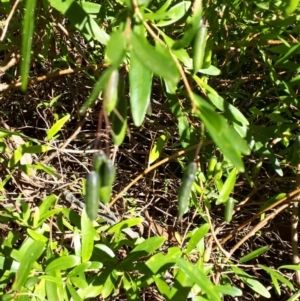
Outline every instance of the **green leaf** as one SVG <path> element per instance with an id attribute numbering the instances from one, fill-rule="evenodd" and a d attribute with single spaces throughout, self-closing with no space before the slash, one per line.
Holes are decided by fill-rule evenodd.
<path id="1" fill-rule="evenodd" d="M 82 115 L 85 115 L 88 110 L 94 105 L 97 98 L 98 98 L 101 91 L 104 90 L 112 72 L 114 71 L 114 67 L 110 67 L 103 73 L 97 81 L 92 90 L 88 98 L 81 107 L 79 112 L 81 116 Z"/>
<path id="2" fill-rule="evenodd" d="M 254 279 L 254 277 L 248 274 L 237 267 L 235 266 L 231 266 L 231 268 L 236 275 L 248 286 L 254 291 L 260 295 L 266 298 L 271 298 L 271 295 L 269 291 L 258 281 Z"/>
<path id="3" fill-rule="evenodd" d="M 118 31 L 112 33 L 106 47 L 106 56 L 108 60 L 108 63 L 113 64 L 117 69 L 120 63 L 121 64 L 125 56 L 126 42 L 125 36 L 123 32 L 123 31 L 118 30 Z"/>
<path id="4" fill-rule="evenodd" d="M 167 135 L 160 135 L 162 136 L 158 137 L 156 142 L 153 147 L 151 151 L 150 151 L 148 164 L 150 165 L 154 162 L 161 156 L 163 149 L 164 146 L 167 141 L 168 137 Z"/>
<path id="5" fill-rule="evenodd" d="M 224 203 L 228 200 L 229 196 L 231 193 L 234 187 L 236 180 L 236 176 L 237 172 L 235 167 L 230 173 L 227 178 L 224 184 L 223 185 L 216 202 L 217 205 Z"/>
<path id="6" fill-rule="evenodd" d="M 297 264 L 293 265 L 284 265 L 279 267 L 279 269 L 287 269 L 296 270 L 300 270 L 300 264 L 296 265 Z"/>
<path id="7" fill-rule="evenodd" d="M 229 295 L 233 297 L 238 297 L 243 295 L 243 292 L 239 289 L 235 287 L 224 285 L 217 285 L 219 286 L 215 286 L 215 289 L 219 294 L 224 295 Z"/>
<path id="8" fill-rule="evenodd" d="M 140 126 L 143 122 L 148 108 L 150 103 L 150 99 L 152 83 L 152 74 L 150 70 L 138 59 L 136 54 L 132 50 L 130 60 L 129 80 L 130 84 L 130 103 L 133 120 L 136 126 Z"/>
<path id="9" fill-rule="evenodd" d="M 133 227 L 137 225 L 138 225 L 143 222 L 143 218 L 132 218 L 120 222 L 116 224 L 109 228 L 107 232 L 110 233 L 120 233 L 123 229 Z"/>
<path id="10" fill-rule="evenodd" d="M 81 222 L 82 244 L 82 262 L 90 261 L 89 260 L 93 252 L 94 246 L 94 242 L 95 230 L 91 221 L 88 217 L 85 210 L 82 211 Z"/>
<path id="11" fill-rule="evenodd" d="M 61 301 L 61 300 L 58 295 L 58 286 L 59 284 L 55 282 L 48 280 L 46 280 L 45 286 L 46 290 L 47 300 L 56 301 Z M 55 280 L 57 281 L 55 277 L 55 273 L 53 272 L 51 272 L 49 276 L 50 276 Z M 46 275 L 44 276 L 48 276 L 49 275 Z"/>
<path id="12" fill-rule="evenodd" d="M 79 30 L 88 41 L 91 41 L 93 38 L 97 40 L 102 44 L 106 45 L 109 39 L 109 37 L 107 33 L 99 27 L 98 23 L 84 10 L 85 7 L 80 6 L 79 3 L 73 0 L 49 0 L 50 4 L 57 10 L 63 14 L 64 16 L 68 18 L 75 28 Z"/>
<path id="13" fill-rule="evenodd" d="M 52 194 L 53 195 L 50 195 L 44 199 L 39 207 L 40 215 L 40 216 L 44 214 L 49 211 L 50 207 L 54 205 L 56 201 L 57 198 L 56 195 Z"/>
<path id="14" fill-rule="evenodd" d="M 269 246 L 266 246 L 262 247 L 258 249 L 253 251 L 246 255 L 241 258 L 240 257 L 239 263 L 243 263 L 253 259 L 254 258 L 258 257 L 259 256 L 269 250 L 270 248 Z"/>
<path id="15" fill-rule="evenodd" d="M 142 36 L 137 34 L 133 32 L 131 36 L 132 52 L 134 52 L 139 61 L 146 67 L 156 75 L 164 78 L 175 84 L 179 81 L 180 75 L 177 67 L 174 61 L 167 48 L 166 47 L 165 52 L 158 51 L 155 47 L 151 46 Z"/>
<path id="16" fill-rule="evenodd" d="M 73 301 L 81 301 L 83 300 L 79 295 L 75 289 L 68 283 L 67 284 L 67 289 L 71 296 Z"/>
<path id="17" fill-rule="evenodd" d="M 21 53 L 22 57 L 21 66 L 21 79 L 22 85 L 21 87 L 23 91 L 26 90 L 28 82 L 29 77 L 29 73 L 31 58 L 31 51 L 33 35 L 35 16 L 35 14 L 36 0 L 27 0 L 25 6 L 25 10 L 24 21 L 22 29 L 22 44 Z"/>
<path id="18" fill-rule="evenodd" d="M 64 125 L 69 119 L 70 118 L 70 114 L 66 114 L 65 116 L 60 119 L 56 122 L 55 123 L 48 131 L 47 129 L 47 136 L 46 140 L 48 140 L 48 141 L 52 138 L 53 138 L 55 134 L 59 132 Z"/>
<path id="19" fill-rule="evenodd" d="M 234 164 L 239 171 L 244 171 L 244 165 L 241 158 L 241 153 L 246 154 L 250 154 L 250 149 L 246 143 L 232 127 L 227 124 L 226 119 L 222 116 L 216 113 L 212 106 L 199 96 L 193 93 L 193 100 L 195 104 L 200 111 L 195 114 L 199 116 L 204 123 L 210 135 L 213 140 L 221 150 L 226 157 Z M 234 141 L 234 143 L 231 142 Z"/>
<path id="20" fill-rule="evenodd" d="M 287 1 L 283 1 L 283 3 L 284 9 L 283 9 L 285 16 L 288 16 L 292 14 L 297 8 L 299 4 L 299 0 L 285 0 Z"/>
<path id="21" fill-rule="evenodd" d="M 151 237 L 144 241 L 143 241 L 132 250 L 124 260 L 123 259 L 122 265 L 128 264 L 128 263 L 132 264 L 132 262 L 142 257 L 147 256 L 152 253 L 159 248 L 164 243 L 165 239 L 164 237 Z"/>
<path id="22" fill-rule="evenodd" d="M 22 152 L 23 154 L 28 153 L 38 154 L 46 152 L 52 149 L 52 147 L 51 146 L 43 145 L 35 145 L 29 146 L 23 145 L 22 148 Z"/>
<path id="23" fill-rule="evenodd" d="M 71 271 L 70 272 L 67 276 L 69 278 L 74 277 L 85 272 L 91 265 L 91 262 L 87 261 L 89 262 L 85 262 L 78 265 Z"/>
<path id="24" fill-rule="evenodd" d="M 177 4 L 171 7 L 169 10 L 162 14 L 160 14 L 160 19 L 164 19 L 155 25 L 160 27 L 169 25 L 174 23 L 182 18 L 188 11 L 190 7 L 191 3 L 190 1 L 182 1 Z"/>
<path id="25" fill-rule="evenodd" d="M 235 121 L 239 123 L 239 122 L 245 125 L 249 125 L 249 123 L 248 121 L 242 113 L 235 107 L 229 103 L 220 96 L 218 94 L 212 93 L 208 93 L 208 97 L 213 104 L 220 110 L 224 112 L 228 117 L 230 120 Z"/>
<path id="26" fill-rule="evenodd" d="M 68 256 L 63 256 L 56 259 L 52 261 L 46 266 L 45 271 L 46 272 L 48 272 L 58 270 L 66 270 L 71 268 L 79 264 L 80 262 L 80 258 L 74 255 L 66 255 Z"/>
<path id="27" fill-rule="evenodd" d="M 193 282 L 199 286 L 204 293 L 206 293 L 210 300 L 218 301 L 222 301 L 221 300 L 218 293 L 215 289 L 215 287 L 213 284 L 205 274 L 199 269 L 186 260 L 182 258 L 181 258 L 177 260 L 177 264 L 181 269 Z"/>
<path id="28" fill-rule="evenodd" d="M 118 70 L 113 70 L 111 74 L 110 75 L 105 87 L 103 105 L 108 115 L 114 110 L 118 100 L 118 94 L 119 78 L 119 74 Z"/>
<path id="29" fill-rule="evenodd" d="M 145 263 L 148 268 L 150 269 L 153 274 L 157 274 L 158 272 L 162 272 L 161 269 L 164 268 L 163 272 L 167 267 L 168 269 L 168 265 L 173 264 L 176 262 L 179 257 L 181 257 L 182 253 L 179 247 L 170 247 L 169 249 L 168 247 L 168 252 L 165 256 L 163 253 L 158 253 L 154 255 L 149 259 Z"/>
<path id="30" fill-rule="evenodd" d="M 279 280 L 280 281 L 288 287 L 293 291 L 294 289 L 294 287 L 292 283 L 287 279 L 280 274 L 276 271 L 270 268 L 260 264 L 258 264 L 258 268 L 259 267 L 263 269 L 267 272 L 272 276 Z"/>
<path id="31" fill-rule="evenodd" d="M 120 146 L 123 142 L 126 134 L 127 124 L 127 101 L 125 97 L 125 93 L 124 82 L 122 78 L 120 78 L 119 83 L 119 90 L 117 103 L 115 108 L 112 112 L 109 117 L 111 124 L 112 135 L 113 141 L 115 145 Z"/>
<path id="32" fill-rule="evenodd" d="M 221 74 L 221 70 L 216 67 L 212 65 L 209 65 L 209 67 L 204 69 L 204 66 L 203 69 L 199 69 L 198 72 L 200 72 L 200 73 L 213 76 L 217 76 Z"/>
<path id="33" fill-rule="evenodd" d="M 103 289 L 101 293 L 103 299 L 105 299 L 110 296 L 114 289 L 115 290 L 116 290 L 118 283 L 118 278 L 121 277 L 116 274 L 116 270 L 112 270 L 112 271 L 108 276 L 104 284 Z"/>
<path id="34" fill-rule="evenodd" d="M 209 224 L 206 223 L 196 230 L 192 235 L 192 236 L 189 241 L 186 250 L 186 252 L 189 253 L 195 248 L 200 241 L 208 232 L 210 227 L 209 228 Z"/>
<path id="35" fill-rule="evenodd" d="M 20 289 L 25 283 L 26 282 L 31 271 L 34 263 L 41 255 L 43 251 L 44 247 L 44 243 L 40 241 L 32 241 L 28 246 L 21 259 L 19 268 L 16 274 L 15 281 L 12 288 L 15 291 Z"/>

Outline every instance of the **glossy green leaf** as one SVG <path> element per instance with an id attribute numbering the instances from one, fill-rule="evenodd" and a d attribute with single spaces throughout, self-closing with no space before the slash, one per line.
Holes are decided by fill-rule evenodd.
<path id="1" fill-rule="evenodd" d="M 104 97 L 103 104 L 106 111 L 108 115 L 114 110 L 117 103 L 118 97 L 119 76 L 119 74 L 118 70 L 113 70 L 109 77 L 108 82 L 107 80 L 106 86 L 104 92 Z"/>
<path id="2" fill-rule="evenodd" d="M 32 241 L 28 246 L 21 259 L 19 268 L 16 274 L 15 281 L 14 281 L 12 289 L 16 291 L 20 289 L 25 283 L 32 269 L 34 263 L 41 255 L 43 251 L 44 247 L 44 243 L 40 241 Z"/>
<path id="3" fill-rule="evenodd" d="M 64 125 L 69 119 L 70 118 L 70 114 L 66 114 L 66 115 L 54 123 L 54 125 L 48 130 L 47 131 L 47 136 L 46 140 L 49 140 L 54 137 L 54 135 L 58 133 Z"/>
<path id="4" fill-rule="evenodd" d="M 66 270 L 71 268 L 79 264 L 80 262 L 80 258 L 74 255 L 66 255 L 68 256 L 63 256 L 56 259 L 52 261 L 46 266 L 45 271 L 46 272 L 48 272 L 56 270 Z"/>
<path id="5" fill-rule="evenodd" d="M 106 47 L 106 56 L 108 60 L 109 63 L 114 65 L 117 69 L 120 63 L 121 64 L 125 56 L 126 42 L 125 36 L 123 32 L 119 30 L 117 31 L 112 33 Z"/>
<path id="6" fill-rule="evenodd" d="M 164 146 L 167 141 L 168 137 L 167 135 L 160 135 L 162 136 L 158 137 L 150 152 L 149 157 L 149 159 L 148 164 L 150 165 L 154 162 L 162 155 L 163 149 Z"/>
<path id="7" fill-rule="evenodd" d="M 78 2 L 78 3 L 83 9 L 86 13 L 90 15 L 95 15 L 96 17 L 99 13 L 100 15 L 101 7 L 103 7 L 99 4 L 87 1 L 80 1 L 82 2 Z"/>
<path id="8" fill-rule="evenodd" d="M 57 199 L 56 195 L 52 194 L 48 196 L 42 201 L 42 202 L 40 206 L 39 205 L 40 216 L 46 213 L 50 208 L 50 207 L 54 205 Z"/>
<path id="9" fill-rule="evenodd" d="M 271 294 L 270 293 L 260 282 L 255 279 L 254 278 L 254 277 L 235 266 L 231 266 L 231 268 L 236 275 L 250 288 L 257 293 L 262 296 L 266 298 L 271 298 Z"/>
<path id="10" fill-rule="evenodd" d="M 50 280 L 46 280 L 45 286 L 46 290 L 47 300 L 60 301 L 62 300 L 59 298 L 58 289 L 58 285 L 57 280 L 56 282 L 52 281 L 49 279 Z M 49 276 L 50 276 L 55 280 L 56 280 L 55 275 L 55 273 L 51 271 Z M 45 276 L 47 276 L 46 274 Z"/>
<path id="11" fill-rule="evenodd" d="M 43 145 L 33 145 L 29 146 L 23 145 L 22 148 L 22 152 L 23 154 L 28 153 L 37 154 L 47 152 L 53 148 L 51 146 Z"/>
<path id="12" fill-rule="evenodd" d="M 217 206 L 218 205 L 224 203 L 228 200 L 229 196 L 233 190 L 236 180 L 237 170 L 234 168 L 230 173 L 227 178 L 219 194 L 219 196 L 216 201 Z"/>
<path id="13" fill-rule="evenodd" d="M 182 18 L 188 11 L 190 7 L 191 3 L 192 2 L 186 1 L 182 1 L 177 4 L 173 6 L 167 11 L 161 15 L 160 19 L 163 19 L 156 24 L 158 26 L 166 26 L 174 23 Z"/>
<path id="14" fill-rule="evenodd" d="M 217 66 L 209 65 L 209 67 L 205 68 L 205 66 L 202 67 L 202 69 L 199 69 L 198 72 L 204 74 L 213 76 L 217 76 L 221 74 L 221 70 L 216 67 Z"/>
<path id="15" fill-rule="evenodd" d="M 29 77 L 29 73 L 31 58 L 31 51 L 33 35 L 35 16 L 34 18 L 36 4 L 36 0 L 26 0 L 25 8 L 24 21 L 22 29 L 22 44 L 21 53 L 22 57 L 21 66 L 21 77 L 22 87 L 21 85 L 22 90 L 26 90 L 28 82 Z"/>
<path id="16" fill-rule="evenodd" d="M 190 195 L 192 188 L 192 186 L 195 180 L 195 177 L 197 169 L 197 164 L 194 162 L 190 162 L 187 166 L 186 170 L 185 171 L 181 186 L 180 187 L 178 193 L 178 217 L 180 218 L 185 214 L 189 207 L 189 203 Z"/>
<path id="17" fill-rule="evenodd" d="M 279 269 L 285 269 L 296 270 L 294 271 L 299 270 L 300 270 L 300 264 L 296 265 L 297 264 L 293 265 L 284 265 L 279 267 Z"/>
<path id="18" fill-rule="evenodd" d="M 197 245 L 200 241 L 208 232 L 210 227 L 209 228 L 209 224 L 206 223 L 196 230 L 192 235 L 188 243 L 186 250 L 187 253 L 190 253 Z"/>
<path id="19" fill-rule="evenodd" d="M 83 300 L 79 295 L 73 286 L 71 286 L 68 282 L 67 285 L 67 289 L 70 294 L 72 298 L 72 301 L 83 301 Z"/>
<path id="20" fill-rule="evenodd" d="M 239 263 L 243 263 L 253 259 L 259 256 L 269 250 L 270 248 L 269 246 L 265 246 L 263 247 L 262 247 L 253 251 L 239 259 Z"/>
<path id="21" fill-rule="evenodd" d="M 194 39 L 193 52 L 193 69 L 194 73 L 197 73 L 199 69 L 201 69 L 203 65 L 204 58 L 206 45 L 207 33 L 207 28 L 205 24 L 205 21 L 201 20 L 200 25 Z"/>
<path id="22" fill-rule="evenodd" d="M 108 277 L 107 278 L 103 286 L 103 288 L 101 294 L 103 299 L 104 299 L 108 298 L 117 287 L 118 283 L 118 278 L 121 276 L 117 276 L 116 271 L 117 270 L 112 270 L 112 271 Z"/>
<path id="23" fill-rule="evenodd" d="M 214 93 L 208 93 L 208 97 L 213 104 L 220 110 L 226 114 L 230 120 L 242 123 L 242 124 L 249 125 L 249 122 L 245 117 L 238 109 L 218 95 Z"/>
<path id="24" fill-rule="evenodd" d="M 152 83 L 152 74 L 150 70 L 137 58 L 135 52 L 131 52 L 130 63 L 129 77 L 130 85 L 130 103 L 133 120 L 136 126 L 140 126 L 143 122 L 145 118 L 146 112 L 148 108 L 150 103 L 150 99 Z"/>
<path id="25" fill-rule="evenodd" d="M 168 247 L 168 252 L 165 256 L 163 253 L 158 253 L 154 255 L 149 259 L 145 263 L 147 267 L 151 270 L 153 274 L 157 274 L 160 270 L 160 269 L 165 268 L 170 264 L 174 264 L 177 260 L 178 258 L 182 256 L 182 251 L 177 247 L 170 247 L 169 249 Z"/>
<path id="26" fill-rule="evenodd" d="M 284 12 L 285 16 L 288 16 L 292 14 L 297 8 L 299 4 L 299 0 L 287 0 L 283 2 Z"/>
<path id="27" fill-rule="evenodd" d="M 122 78 L 120 78 L 119 85 L 119 93 L 117 103 L 115 108 L 112 112 L 109 117 L 109 119 L 111 123 L 111 128 L 113 141 L 115 145 L 120 146 L 123 142 L 126 134 L 127 124 L 127 101 L 125 97 L 125 91 L 124 82 Z"/>
<path id="28" fill-rule="evenodd" d="M 239 171 L 244 171 L 244 165 L 241 157 L 241 153 L 246 154 L 250 154 L 250 149 L 246 143 L 232 127 L 227 124 L 226 119 L 222 116 L 216 113 L 212 106 L 199 96 L 195 94 L 193 96 L 193 101 L 195 101 L 195 104 L 200 111 L 196 113 L 204 123 L 204 124 L 213 140 L 227 158 L 236 166 Z M 234 143 L 231 142 L 234 141 Z"/>
<path id="29" fill-rule="evenodd" d="M 218 285 L 214 287 L 216 288 L 215 289 L 219 294 L 224 295 L 228 295 L 234 297 L 239 297 L 243 295 L 243 291 L 237 288 L 232 286 L 222 285 Z"/>
<path id="30" fill-rule="evenodd" d="M 143 65 L 156 75 L 164 78 L 175 84 L 179 81 L 180 75 L 177 67 L 174 61 L 167 48 L 165 52 L 158 51 L 155 47 L 150 45 L 143 37 L 135 33 L 132 33 L 131 38 L 132 51 Z"/>
<path id="31" fill-rule="evenodd" d="M 82 244 L 82 262 L 90 261 L 89 260 L 93 252 L 94 246 L 94 244 L 95 230 L 91 221 L 88 217 L 85 211 L 85 210 L 82 211 L 81 222 Z"/>
<path id="32" fill-rule="evenodd" d="M 123 261 L 122 264 L 124 265 L 129 263 L 132 264 L 132 262 L 142 257 L 147 256 L 157 250 L 164 243 L 165 239 L 164 237 L 151 237 L 143 241 L 133 249 Z"/>
<path id="33" fill-rule="evenodd" d="M 196 284 L 201 288 L 204 293 L 206 293 L 210 300 L 218 301 L 222 301 L 218 293 L 214 288 L 214 285 L 204 273 L 204 272 L 199 269 L 191 263 L 186 260 L 182 258 L 181 258 L 177 260 L 177 264 L 186 275 Z"/>
<path id="34" fill-rule="evenodd" d="M 284 53 L 282 57 L 277 60 L 274 64 L 274 66 L 278 65 L 284 62 L 290 58 L 299 48 L 300 47 L 300 43 L 299 43 L 297 44 L 296 44 L 289 49 L 286 53 Z"/>
<path id="35" fill-rule="evenodd" d="M 103 44 L 106 45 L 109 39 L 108 34 L 104 30 L 100 28 L 98 24 L 84 9 L 77 1 L 71 0 L 49 0 L 49 3 L 57 10 L 70 20 L 74 27 L 80 31 L 82 35 L 84 35 L 89 42 L 93 39 L 99 40 L 98 41 Z"/>
<path id="36" fill-rule="evenodd" d="M 89 262 L 85 262 L 78 265 L 68 273 L 67 277 L 69 278 L 74 277 L 85 272 L 91 265 L 91 262 L 87 261 Z"/>

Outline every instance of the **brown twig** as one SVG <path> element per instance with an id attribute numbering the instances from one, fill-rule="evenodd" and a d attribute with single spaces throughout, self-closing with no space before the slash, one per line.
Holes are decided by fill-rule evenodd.
<path id="1" fill-rule="evenodd" d="M 292 198 L 300 192 L 300 188 L 298 188 L 276 202 L 272 204 L 266 208 L 260 211 L 253 216 L 249 219 L 240 225 L 233 231 L 223 239 L 222 239 L 220 243 L 223 244 L 232 238 L 235 233 L 242 230 L 245 226 L 249 224 L 254 220 L 260 217 L 260 215 L 276 207 L 281 204 L 285 203 L 286 202 L 288 203 L 288 200 Z M 283 205 L 284 206 L 285 206 L 282 210 L 282 207 L 276 211 L 277 213 L 289 206 L 289 204 L 285 204 Z M 264 220 L 260 223 L 262 223 L 266 220 Z M 259 225 L 258 223 L 257 227 Z"/>
<path id="2" fill-rule="evenodd" d="M 161 165 L 166 163 L 183 155 L 197 148 L 199 144 L 197 144 L 184 149 L 179 151 L 170 156 L 165 158 L 153 165 L 144 170 L 144 171 L 133 180 L 123 189 L 115 196 L 109 204 L 110 208 L 120 197 L 122 197 L 124 193 L 134 185 L 142 178 L 153 170 L 154 170 Z M 212 141 L 207 141 L 203 142 L 202 146 L 206 146 L 212 144 Z"/>
<path id="3" fill-rule="evenodd" d="M 12 17 L 16 9 L 18 4 L 19 4 L 19 0 L 16 0 L 5 22 L 5 23 L 2 33 L 1 37 L 0 38 L 0 42 L 2 42 L 4 40 L 9 24 Z"/>

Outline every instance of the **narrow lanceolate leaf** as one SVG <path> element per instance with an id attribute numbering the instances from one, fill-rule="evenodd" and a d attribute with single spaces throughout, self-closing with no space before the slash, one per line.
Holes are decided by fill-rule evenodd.
<path id="1" fill-rule="evenodd" d="M 81 218 L 81 222 L 82 240 L 82 262 L 88 262 L 92 254 L 94 247 L 94 237 L 95 231 L 91 221 L 88 217 L 85 211 L 86 210 L 83 210 Z"/>
<path id="2" fill-rule="evenodd" d="M 112 136 L 114 144 L 118 146 L 122 144 L 126 134 L 127 124 L 127 101 L 125 97 L 125 94 L 124 83 L 123 79 L 120 79 L 119 84 L 119 93 L 117 103 L 115 108 L 111 114 L 110 113 L 109 119 L 111 123 Z"/>
<path id="3" fill-rule="evenodd" d="M 22 33 L 22 45 L 21 52 L 22 56 L 21 69 L 21 79 L 22 85 L 21 87 L 23 91 L 27 88 L 29 71 L 31 58 L 31 51 L 33 35 L 34 25 L 34 13 L 36 4 L 36 0 L 27 0 L 26 2 L 24 20 L 23 28 Z"/>
<path id="4" fill-rule="evenodd" d="M 143 123 L 150 100 L 152 81 L 152 74 L 150 70 L 139 60 L 135 52 L 133 51 L 131 52 L 130 63 L 129 79 L 130 85 L 130 102 L 132 115 L 135 126 L 139 126 Z"/>
<path id="5" fill-rule="evenodd" d="M 25 283 L 26 282 L 31 271 L 34 263 L 40 256 L 42 254 L 44 246 L 44 243 L 40 241 L 33 241 L 28 247 L 23 256 L 20 262 L 20 265 L 18 271 L 17 270 L 15 281 L 13 285 L 13 290 L 17 290 L 21 288 Z"/>
<path id="6" fill-rule="evenodd" d="M 260 295 L 266 298 L 271 298 L 271 294 L 270 293 L 260 282 L 255 279 L 254 278 L 254 277 L 235 266 L 231 266 L 231 268 L 236 275 L 247 285 L 254 291 L 258 293 Z"/>
<path id="7" fill-rule="evenodd" d="M 240 154 L 249 154 L 250 150 L 247 144 L 231 126 L 227 123 L 226 119 L 215 111 L 213 107 L 209 104 L 202 98 L 194 93 L 193 95 L 193 101 L 195 102 L 195 106 L 200 110 L 196 113 L 200 118 L 203 122 L 213 140 L 227 158 L 236 166 L 239 171 L 244 171 L 244 165 Z"/>
<path id="8" fill-rule="evenodd" d="M 64 125 L 69 119 L 70 118 L 70 114 L 67 114 L 67 115 L 63 117 L 56 122 L 55 123 L 47 132 L 47 140 L 49 140 L 54 137 L 55 134 L 59 132 Z"/>
<path id="9" fill-rule="evenodd" d="M 194 73 L 197 73 L 200 68 L 201 70 L 203 63 L 205 51 L 206 42 L 207 34 L 207 29 L 206 25 L 202 22 L 201 22 L 197 33 L 196 34 L 194 42 L 193 55 L 193 69 Z"/>
<path id="10" fill-rule="evenodd" d="M 119 74 L 118 70 L 113 70 L 109 77 L 108 81 L 105 88 L 104 95 L 104 107 L 109 116 L 112 111 L 113 111 L 116 105 L 118 98 L 118 88 L 119 78 Z"/>
<path id="11" fill-rule="evenodd" d="M 180 78 L 179 71 L 172 57 L 168 51 L 162 52 L 158 51 L 155 47 L 151 46 L 143 37 L 136 34 L 137 33 L 132 33 L 131 38 L 132 50 L 138 59 L 141 63 L 155 74 L 155 75 L 160 76 L 172 82 L 177 84 Z"/>
<path id="12" fill-rule="evenodd" d="M 199 286 L 204 293 L 206 293 L 209 298 L 209 300 L 220 301 L 221 301 L 221 299 L 219 295 L 215 289 L 213 284 L 209 279 L 205 273 L 191 263 L 186 260 L 182 258 L 178 258 L 177 264 L 180 268 L 193 282 Z"/>
<path id="13" fill-rule="evenodd" d="M 235 168 L 230 172 L 230 173 L 225 182 L 221 190 L 218 198 L 216 202 L 217 205 L 224 203 L 228 200 L 229 196 L 231 193 L 234 187 L 236 180 L 236 174 L 237 172 Z"/>
<path id="14" fill-rule="evenodd" d="M 72 255 L 66 255 L 68 256 L 63 256 L 52 261 L 48 264 L 45 270 L 46 273 L 57 270 L 61 271 L 62 270 L 66 270 L 76 266 L 80 263 L 80 259 L 78 256 Z"/>
<path id="15" fill-rule="evenodd" d="M 260 248 L 255 250 L 256 251 L 253 251 L 246 255 L 241 258 L 240 257 L 239 263 L 243 263 L 253 259 L 264 253 L 270 249 L 270 246 L 264 246 Z"/>

